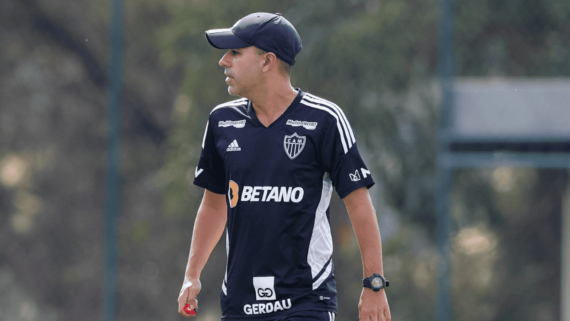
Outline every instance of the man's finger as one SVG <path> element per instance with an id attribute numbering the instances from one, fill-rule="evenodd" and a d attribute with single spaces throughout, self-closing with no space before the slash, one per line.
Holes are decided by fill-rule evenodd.
<path id="1" fill-rule="evenodd" d="M 198 306 L 198 300 L 195 298 L 187 297 L 187 300 L 186 300 L 182 303 L 187 304 L 193 307 L 193 308 L 197 308 Z"/>
<path id="2" fill-rule="evenodd" d="M 191 305 L 185 303 L 183 307 L 181 303 L 179 306 L 179 314 L 187 318 L 192 318 L 190 317 L 196 316 L 197 311 L 195 307 Z"/>
<path id="3" fill-rule="evenodd" d="M 369 314 L 365 312 L 360 311 L 359 314 L 359 321 L 368 321 L 372 320 Z"/>
<path id="4" fill-rule="evenodd" d="M 190 315 L 195 316 L 196 314 L 196 309 L 192 309 L 194 308 L 188 304 L 186 304 L 183 309 L 184 311 L 185 312 Z"/>
<path id="5" fill-rule="evenodd" d="M 390 319 L 385 319 L 384 316 L 383 311 L 378 312 L 363 312 L 359 313 L 359 321 L 387 321 Z"/>
<path id="6" fill-rule="evenodd" d="M 387 321 L 391 321 L 391 316 L 390 311 L 389 309 L 385 309 L 383 312 L 384 320 Z"/>
<path id="7" fill-rule="evenodd" d="M 191 316 L 184 310 L 184 305 L 183 303 L 179 303 L 178 313 L 183 316 L 188 318 L 189 317 Z"/>

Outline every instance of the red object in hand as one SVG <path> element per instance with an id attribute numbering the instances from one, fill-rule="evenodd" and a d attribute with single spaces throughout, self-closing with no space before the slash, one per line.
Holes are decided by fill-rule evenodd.
<path id="1" fill-rule="evenodd" d="M 183 309 L 185 312 L 189 314 L 194 316 L 195 314 L 196 316 L 196 311 L 191 309 L 189 304 L 186 304 Z"/>

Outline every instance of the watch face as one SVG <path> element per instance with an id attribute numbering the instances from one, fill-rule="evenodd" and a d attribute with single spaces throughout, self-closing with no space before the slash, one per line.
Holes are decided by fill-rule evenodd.
<path id="1" fill-rule="evenodd" d="M 373 288 L 381 288 L 383 286 L 383 282 L 381 278 L 379 277 L 375 277 L 371 279 L 371 284 Z"/>

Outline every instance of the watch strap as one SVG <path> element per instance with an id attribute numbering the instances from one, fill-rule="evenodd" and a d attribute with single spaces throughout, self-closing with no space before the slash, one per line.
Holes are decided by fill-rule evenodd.
<path id="1" fill-rule="evenodd" d="M 367 278 L 364 278 L 362 282 L 363 286 L 369 288 L 374 291 L 377 292 L 389 286 L 389 281 L 381 275 L 377 273 L 374 273 L 373 275 Z M 379 288 L 374 288 L 372 285 L 372 279 L 378 277 L 382 280 L 383 285 Z"/>

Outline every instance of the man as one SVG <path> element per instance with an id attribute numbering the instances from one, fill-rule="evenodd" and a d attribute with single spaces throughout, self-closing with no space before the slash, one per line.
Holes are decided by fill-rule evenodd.
<path id="1" fill-rule="evenodd" d="M 197 215 L 184 283 L 179 298 L 179 313 L 186 317 L 193 317 L 198 307 L 196 297 L 201 290 L 200 274 L 210 254 L 226 227 L 227 266 L 222 286 L 221 300 L 223 320 L 277 320 L 281 321 L 316 320 L 334 320 L 337 309 L 336 288 L 332 259 L 332 240 L 329 221 L 329 206 L 333 185 L 346 204 L 361 250 L 365 277 L 359 305 L 359 320 L 390 321 L 390 314 L 384 287 L 389 286 L 383 276 L 380 234 L 375 214 L 367 189 L 375 184 L 359 154 L 352 129 L 341 109 L 332 103 L 291 86 L 289 72 L 301 47 L 301 40 L 295 28 L 281 14 L 255 13 L 241 19 L 230 29 L 208 30 L 205 37 L 213 47 L 228 50 L 218 64 L 224 68 L 229 93 L 243 98 L 219 105 L 211 112 L 202 143 L 202 154 L 195 172 L 194 184 L 206 189 Z"/>

